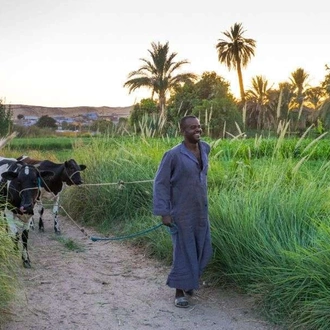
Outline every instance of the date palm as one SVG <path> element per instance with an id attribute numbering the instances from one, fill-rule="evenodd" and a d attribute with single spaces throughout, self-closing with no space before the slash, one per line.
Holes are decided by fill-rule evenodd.
<path id="1" fill-rule="evenodd" d="M 275 119 L 275 114 L 271 105 L 270 101 L 271 89 L 269 86 L 268 80 L 262 76 L 257 76 L 252 78 L 252 89 L 247 90 L 246 94 L 247 106 L 247 122 L 251 127 L 259 129 L 270 129 L 274 125 Z"/>
<path id="2" fill-rule="evenodd" d="M 290 81 L 294 89 L 296 99 L 292 104 L 291 107 L 297 106 L 296 105 L 295 101 L 297 102 L 299 109 L 302 105 L 304 100 L 305 95 L 304 94 L 308 85 L 308 81 L 309 75 L 303 68 L 299 68 L 292 72 L 291 74 Z"/>
<path id="3" fill-rule="evenodd" d="M 167 42 L 164 44 L 151 42 L 152 50 L 148 49 L 151 59 L 140 58 L 140 60 L 144 63 L 138 70 L 130 72 L 128 76 L 128 80 L 124 83 L 124 87 L 129 88 L 129 93 L 130 93 L 139 88 L 144 87 L 151 89 L 153 99 L 154 94 L 158 95 L 158 102 L 161 116 L 165 116 L 166 99 L 169 92 L 174 88 L 182 83 L 195 80 L 196 79 L 196 75 L 192 73 L 185 73 L 175 74 L 183 65 L 190 63 L 186 60 L 177 61 L 173 61 L 177 55 L 177 52 L 169 53 L 169 43 Z"/>
<path id="4" fill-rule="evenodd" d="M 218 39 L 218 44 L 217 42 L 216 48 L 218 52 L 218 58 L 219 62 L 225 64 L 230 71 L 233 68 L 237 70 L 241 99 L 242 102 L 245 102 L 245 95 L 242 72 L 242 68 L 246 67 L 251 58 L 255 54 L 256 40 L 248 38 L 244 38 L 243 35 L 245 32 L 241 23 L 235 23 L 233 27 L 228 31 L 222 33 L 229 39 Z"/>

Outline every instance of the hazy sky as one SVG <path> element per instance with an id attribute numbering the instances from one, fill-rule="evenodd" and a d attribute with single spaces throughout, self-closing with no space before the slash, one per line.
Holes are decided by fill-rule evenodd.
<path id="1" fill-rule="evenodd" d="M 171 52 L 177 52 L 177 60 L 187 59 L 190 63 L 183 68 L 198 74 L 208 71 L 214 71 L 230 83 L 232 92 L 238 97 L 237 73 L 219 64 L 215 46 L 220 38 L 225 38 L 222 32 L 227 31 L 236 23 L 242 23 L 245 30 L 244 37 L 255 39 L 257 43 L 255 56 L 243 73 L 245 89 L 251 88 L 251 78 L 261 74 L 276 88 L 278 82 L 287 81 L 291 73 L 301 67 L 309 73 L 311 85 L 318 85 L 326 75 L 325 64 L 330 64 L 330 34 L 329 11 L 324 8 L 325 4 L 323 0 L 305 1 L 280 0 L 269 2 L 238 0 L 234 1 L 206 0 L 175 1 L 135 0 L 0 0 L 0 97 L 8 103 L 48 106 L 128 106 L 151 94 L 145 91 L 128 94 L 128 89 L 123 87 L 129 72 L 138 69 L 142 63 L 139 58 L 148 58 L 152 42 L 169 42 Z"/>

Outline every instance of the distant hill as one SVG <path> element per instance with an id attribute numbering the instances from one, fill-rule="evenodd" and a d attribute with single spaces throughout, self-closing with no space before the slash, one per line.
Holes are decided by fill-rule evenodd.
<path id="1" fill-rule="evenodd" d="M 97 107 L 86 106 L 68 107 L 48 107 L 28 105 L 16 104 L 11 104 L 10 106 L 13 113 L 13 120 L 17 119 L 17 116 L 21 114 L 25 116 L 35 116 L 40 117 L 46 115 L 51 117 L 55 116 L 76 117 L 80 115 L 84 115 L 88 113 L 97 113 L 104 116 L 115 114 L 119 117 L 128 117 L 134 106 L 120 107 L 111 107 L 107 106 Z"/>

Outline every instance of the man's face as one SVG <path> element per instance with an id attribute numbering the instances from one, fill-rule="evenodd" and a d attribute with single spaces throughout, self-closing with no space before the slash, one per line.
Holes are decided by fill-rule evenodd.
<path id="1" fill-rule="evenodd" d="M 184 136 L 186 140 L 192 143 L 197 143 L 200 139 L 202 131 L 200 123 L 198 119 L 196 118 L 187 118 L 185 121 L 184 126 L 182 130 Z"/>

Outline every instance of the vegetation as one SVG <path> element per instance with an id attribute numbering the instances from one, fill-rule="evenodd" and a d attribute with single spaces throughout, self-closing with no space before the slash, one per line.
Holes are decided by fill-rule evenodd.
<path id="1" fill-rule="evenodd" d="M 178 53 L 169 53 L 169 42 L 162 44 L 153 42 L 151 45 L 153 50 L 148 50 L 152 60 L 142 58 L 141 61 L 144 63 L 138 70 L 130 72 L 128 76 L 129 79 L 125 82 L 124 87 L 128 87 L 130 92 L 142 87 L 146 87 L 152 90 L 152 99 L 154 94 L 158 94 L 160 117 L 166 117 L 165 109 L 167 94 L 172 89 L 182 83 L 190 81 L 196 78 L 195 74 L 191 73 L 176 73 L 183 65 L 189 63 L 187 60 L 183 60 L 176 62 L 174 60 Z"/>
<path id="2" fill-rule="evenodd" d="M 12 112 L 10 106 L 4 104 L 2 99 L 0 99 L 0 137 L 2 137 L 6 136 L 12 132 L 12 125 L 13 127 L 12 120 Z"/>
<path id="3" fill-rule="evenodd" d="M 180 118 L 186 114 L 193 114 L 199 117 L 204 126 L 203 128 L 206 135 L 213 137 L 222 137 L 226 136 L 228 132 L 232 134 L 237 133 L 237 125 L 242 127 L 242 117 L 233 96 L 230 92 L 228 82 L 214 72 L 204 72 L 198 82 L 185 84 L 176 88 L 169 101 L 168 108 L 168 121 L 167 126 L 179 122 Z"/>
<path id="4" fill-rule="evenodd" d="M 327 329 L 330 325 L 326 304 L 330 300 L 328 286 L 330 209 L 329 202 L 329 142 L 323 137 L 312 139 L 307 137 L 286 139 L 284 130 L 279 138 L 229 139 L 206 139 L 211 145 L 209 180 L 209 209 L 214 250 L 214 257 L 205 275 L 217 285 L 233 285 L 255 296 L 259 300 L 260 308 L 271 321 L 293 329 Z M 73 156 L 78 162 L 88 165 L 83 174 L 85 184 L 80 187 L 68 187 L 62 195 L 62 207 L 74 219 L 79 219 L 82 225 L 94 226 L 105 236 L 123 236 L 143 231 L 159 224 L 159 218 L 152 215 L 151 208 L 153 178 L 163 152 L 181 141 L 178 135 L 172 138 L 156 138 L 145 135 L 147 128 L 141 126 L 141 136 L 111 136 L 71 141 L 71 149 L 39 150 L 25 149 L 24 153 L 35 154 L 40 158 L 66 159 Z M 167 252 L 171 249 L 170 236 L 164 226 L 129 241 L 145 248 L 146 253 L 169 264 L 172 256 Z M 3 149 L 6 156 L 18 156 L 23 150 L 10 147 Z M 7 296 L 1 295 L 3 307 L 14 293 L 7 285 Z M 62 242 L 69 249 L 80 249 L 68 238 Z M 9 278 L 9 283 L 14 286 L 15 279 L 1 274 L 2 278 Z M 0 248 L 10 249 L 10 245 L 1 243 Z M 12 257 L 7 251 L 7 260 Z"/>
<path id="5" fill-rule="evenodd" d="M 54 236 L 54 240 L 55 239 L 65 246 L 69 251 L 83 252 L 85 250 L 83 245 L 76 241 L 70 238 L 68 238 L 61 236 Z"/>
<path id="6" fill-rule="evenodd" d="M 210 200 L 209 204 L 214 257 L 206 275 L 215 283 L 220 285 L 233 284 L 258 298 L 260 308 L 272 322 L 284 325 L 291 329 L 327 329 L 330 325 L 327 311 L 324 307 L 329 299 L 328 284 L 330 216 L 328 183 L 329 179 L 328 141 L 308 139 L 261 139 L 210 140 L 212 151 L 210 158 L 209 187 Z M 75 157 L 88 166 L 83 176 L 86 184 L 78 189 L 65 190 L 64 208 L 76 219 L 80 218 L 83 224 L 95 226 L 106 236 L 123 236 L 151 228 L 160 222 L 151 212 L 152 180 L 163 152 L 180 141 L 179 138 L 170 139 L 140 138 L 106 138 L 92 140 L 90 145 L 75 151 Z M 172 258 L 167 252 L 172 247 L 167 230 L 163 227 L 154 232 L 132 239 L 131 243 L 145 247 L 147 253 L 169 264 Z M 103 185 L 97 186 L 97 181 Z"/>
<path id="7" fill-rule="evenodd" d="M 18 282 L 16 276 L 16 267 L 19 265 L 18 260 L 19 260 L 17 251 L 15 251 L 13 241 L 8 234 L 6 226 L 3 218 L 1 215 L 0 222 L 0 325 L 5 317 L 9 302 L 11 301 L 15 294 L 15 290 Z"/>
<path id="8" fill-rule="evenodd" d="M 43 128 L 49 128 L 54 130 L 58 128 L 57 127 L 56 120 L 54 118 L 47 116 L 49 115 L 43 115 L 45 116 L 41 116 L 35 125 L 36 127 Z"/>
<path id="9" fill-rule="evenodd" d="M 238 77 L 241 97 L 241 100 L 244 104 L 245 100 L 245 94 L 243 81 L 242 68 L 246 67 L 251 58 L 254 54 L 256 45 L 256 40 L 249 38 L 244 38 L 243 35 L 246 32 L 243 29 L 242 23 L 235 23 L 233 27 L 228 31 L 222 32 L 227 38 L 228 40 L 223 39 L 219 39 L 216 46 L 218 53 L 218 59 L 220 63 L 224 63 L 229 69 L 233 68 L 237 70 Z"/>
<path id="10" fill-rule="evenodd" d="M 320 86 L 308 86 L 308 74 L 302 67 L 293 71 L 288 81 L 282 81 L 276 89 L 264 76 L 253 77 L 250 88 L 245 92 L 242 75 L 242 70 L 253 56 L 256 44 L 255 40 L 244 38 L 242 24 L 235 23 L 232 29 L 223 33 L 229 40 L 219 39 L 216 46 L 219 62 L 237 70 L 240 84 L 241 102 L 237 101 L 230 91 L 230 84 L 214 72 L 205 72 L 198 78 L 192 73 L 176 74 L 178 69 L 189 61 L 175 62 L 176 53 L 169 54 L 169 43 L 152 43 L 151 60 L 143 59 L 143 66 L 130 73 L 124 86 L 131 92 L 141 87 L 151 88 L 152 98 L 136 103 L 130 118 L 115 125 L 102 121 L 95 122 L 95 131 L 102 133 L 95 137 L 50 138 L 55 131 L 35 126 L 22 131 L 21 138 L 12 140 L 2 153 L 11 158 L 26 154 L 39 158 L 65 161 L 69 156 L 88 166 L 83 175 L 85 184 L 80 187 L 68 187 L 62 195 L 62 205 L 71 217 L 96 228 L 106 236 L 123 236 L 142 231 L 159 224 L 159 219 L 151 214 L 152 181 L 163 152 L 181 141 L 178 132 L 178 119 L 187 114 L 196 114 L 202 121 L 205 139 L 212 145 L 209 176 L 209 209 L 214 250 L 214 256 L 206 275 L 215 283 L 222 285 L 233 285 L 255 296 L 260 304 L 260 309 L 269 319 L 290 329 L 330 329 L 328 310 L 330 297 L 328 276 L 330 261 L 330 220 L 329 188 L 330 147 L 328 133 L 330 126 L 330 68 L 325 66 L 326 75 Z M 0 310 L 5 307 L 12 296 L 15 283 L 11 261 L 15 256 L 6 233 L 0 225 Z M 132 239 L 131 243 L 143 246 L 149 255 L 159 258 L 169 264 L 171 244 L 169 235 L 163 226 L 156 231 Z M 0 104 L 0 135 L 11 131 L 11 122 L 5 120 L 9 110 Z M 79 249 L 73 241 L 62 241 L 70 249 Z M 153 100 L 153 94 L 158 95 L 158 100 Z"/>

